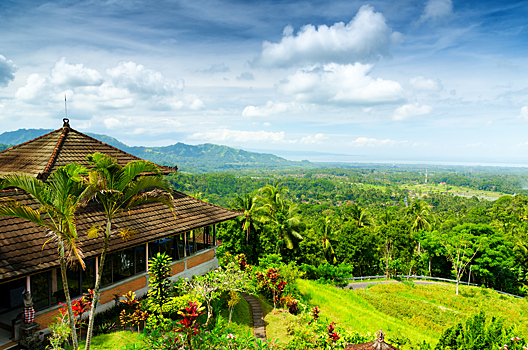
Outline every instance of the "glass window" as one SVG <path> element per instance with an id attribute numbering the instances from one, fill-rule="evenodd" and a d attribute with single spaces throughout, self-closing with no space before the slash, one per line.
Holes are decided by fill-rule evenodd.
<path id="1" fill-rule="evenodd" d="M 125 279 L 134 275 L 134 248 L 130 248 L 125 250 L 113 253 L 113 282 L 116 282 Z"/>
<path id="2" fill-rule="evenodd" d="M 184 257 L 184 236 L 181 234 L 175 237 L 177 238 L 176 244 L 178 248 L 179 257 L 180 259 Z"/>
<path id="3" fill-rule="evenodd" d="M 65 300 L 63 289 L 63 285 L 61 272 L 59 268 L 55 269 L 50 270 L 50 276 L 51 298 L 51 305 L 56 304 L 64 300 Z"/>
<path id="4" fill-rule="evenodd" d="M 146 261 L 145 263 L 146 255 L 146 248 L 144 244 L 143 246 L 139 246 L 135 247 L 135 273 L 137 274 L 145 271 L 146 269 Z"/>
<path id="5" fill-rule="evenodd" d="M 113 263 L 112 265 L 113 256 L 113 252 L 112 254 L 108 254 L 106 255 L 104 264 L 103 268 L 101 284 L 103 286 L 105 286 L 112 283 L 112 271 Z"/>
<path id="6" fill-rule="evenodd" d="M 81 270 L 82 270 L 78 264 L 75 264 L 72 268 L 68 268 L 66 273 L 67 277 L 69 293 L 71 298 L 73 298 L 77 297 L 81 295 L 80 282 L 80 278 Z"/>
<path id="7" fill-rule="evenodd" d="M 31 284 L 31 288 L 35 310 L 41 309 L 46 307 L 50 305 L 50 290 L 49 286 L 51 278 L 51 271 L 47 271 L 42 273 L 30 276 Z"/>
<path id="8" fill-rule="evenodd" d="M 94 289 L 95 283 L 95 259 L 85 260 L 85 269 L 82 273 L 82 293 L 87 293 L 89 288 L 90 289 Z"/>
<path id="9" fill-rule="evenodd" d="M 149 242 L 149 258 L 151 258 L 156 255 L 159 251 L 159 241 L 152 241 L 154 242 Z"/>
<path id="10" fill-rule="evenodd" d="M 23 294 L 25 291 L 25 278 L 21 278 L 10 282 L 0 284 L 0 309 L 10 309 L 10 308 L 22 306 L 23 302 Z"/>

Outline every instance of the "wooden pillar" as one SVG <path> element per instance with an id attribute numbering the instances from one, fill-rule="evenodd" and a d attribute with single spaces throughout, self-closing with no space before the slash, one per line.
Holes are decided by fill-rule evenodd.
<path id="1" fill-rule="evenodd" d="M 149 246 L 147 242 L 146 244 L 146 270 L 147 274 L 149 270 L 148 267 L 149 251 Z"/>
<path id="2" fill-rule="evenodd" d="M 95 276 L 98 276 L 99 274 L 99 258 L 100 257 L 96 256 L 95 261 Z"/>
<path id="3" fill-rule="evenodd" d="M 213 246 L 216 246 L 217 244 L 217 237 L 216 224 L 213 224 Z"/>
<path id="4" fill-rule="evenodd" d="M 183 234 L 184 238 L 184 257 L 187 257 L 187 232 L 186 232 Z"/>

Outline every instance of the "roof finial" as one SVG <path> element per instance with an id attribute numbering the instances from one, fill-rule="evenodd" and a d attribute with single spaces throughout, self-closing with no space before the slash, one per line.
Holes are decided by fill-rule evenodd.
<path id="1" fill-rule="evenodd" d="M 63 127 L 70 127 L 69 123 L 69 119 L 67 117 L 67 106 L 66 93 L 65 95 L 65 118 L 63 118 Z"/>

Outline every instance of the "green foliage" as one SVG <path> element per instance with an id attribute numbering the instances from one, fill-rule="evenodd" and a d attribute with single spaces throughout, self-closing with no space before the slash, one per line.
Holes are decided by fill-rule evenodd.
<path id="1" fill-rule="evenodd" d="M 170 298 L 172 282 L 168 279 L 171 275 L 171 269 L 169 265 L 172 260 L 171 257 L 164 253 L 158 253 L 149 260 L 149 283 L 150 289 L 148 293 L 148 306 L 150 310 L 161 314 L 163 306 Z"/>
<path id="2" fill-rule="evenodd" d="M 320 283 L 327 284 L 342 284 L 344 279 L 353 277 L 353 268 L 349 265 L 345 264 L 341 264 L 336 266 L 327 264 L 316 266 L 306 264 L 302 264 L 300 268 L 305 274 L 306 278 L 310 280 L 316 280 Z M 345 283 L 349 283 L 346 280 Z"/>
<path id="3" fill-rule="evenodd" d="M 485 312 L 481 312 L 466 320 L 464 323 L 459 323 L 445 330 L 435 348 L 435 350 L 446 350 L 457 349 L 469 350 L 492 349 L 505 349 L 510 348 L 514 350 L 519 342 L 521 347 L 525 342 L 522 338 L 518 337 L 514 328 L 505 328 L 502 321 L 493 317 L 488 321 Z"/>

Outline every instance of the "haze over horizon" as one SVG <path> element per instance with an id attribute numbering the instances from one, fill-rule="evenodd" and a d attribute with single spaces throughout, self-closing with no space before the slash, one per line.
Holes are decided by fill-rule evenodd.
<path id="1" fill-rule="evenodd" d="M 371 159 L 438 159 L 526 164 L 528 113 L 527 26 L 528 2 L 511 2 L 438 0 L 393 2 L 387 1 L 157 1 L 91 1 L 3 1 L 0 7 L 0 133 L 25 128 L 61 128 L 64 115 L 64 94 L 68 99 L 68 113 L 72 127 L 80 131 L 109 135 L 129 145 L 162 146 L 180 142 L 195 144 L 208 142 L 251 150 L 299 151 L 357 155 Z"/>

